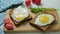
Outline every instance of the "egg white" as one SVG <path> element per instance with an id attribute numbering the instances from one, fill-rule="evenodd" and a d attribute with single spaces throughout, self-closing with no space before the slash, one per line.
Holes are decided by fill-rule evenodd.
<path id="1" fill-rule="evenodd" d="M 54 16 L 50 14 L 41 14 L 38 16 L 37 17 L 35 20 L 35 23 L 33 23 L 40 26 L 44 26 L 53 22 L 54 20 Z M 41 20 L 40 22 L 39 17 L 44 16 L 45 15 L 49 17 L 49 21 L 46 23 L 41 23 Z"/>
<path id="2" fill-rule="evenodd" d="M 29 13 L 27 9 L 28 8 L 25 8 L 20 6 L 18 7 L 17 8 L 13 10 L 12 18 L 16 21 L 18 22 L 22 20 L 16 20 L 15 17 L 16 16 L 20 14 L 23 14 L 25 19 L 27 16 L 28 18 Z"/>

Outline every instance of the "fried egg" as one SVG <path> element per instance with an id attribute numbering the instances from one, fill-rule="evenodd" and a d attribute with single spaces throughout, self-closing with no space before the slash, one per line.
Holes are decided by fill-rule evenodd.
<path id="1" fill-rule="evenodd" d="M 27 17 L 28 17 L 29 13 L 27 9 L 27 8 L 20 6 L 18 7 L 17 8 L 13 10 L 12 18 L 16 21 L 19 22 Z"/>
<path id="2" fill-rule="evenodd" d="M 34 24 L 41 26 L 46 26 L 44 25 L 51 24 L 54 20 L 54 16 L 50 14 L 40 14 L 40 16 L 39 14 L 35 20 L 35 23 Z"/>

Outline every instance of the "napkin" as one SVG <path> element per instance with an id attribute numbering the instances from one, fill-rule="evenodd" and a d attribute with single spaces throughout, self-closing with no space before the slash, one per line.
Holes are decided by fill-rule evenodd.
<path id="1" fill-rule="evenodd" d="M 0 34 L 5 34 L 1 28 L 0 30 Z"/>
<path id="2" fill-rule="evenodd" d="M 0 13 L 0 27 L 3 23 L 3 21 L 5 14 L 6 13 Z"/>
<path id="3" fill-rule="evenodd" d="M 22 0 L 0 0 L 0 12 L 4 10 L 5 10 L 13 5 L 22 3 L 24 1 Z"/>

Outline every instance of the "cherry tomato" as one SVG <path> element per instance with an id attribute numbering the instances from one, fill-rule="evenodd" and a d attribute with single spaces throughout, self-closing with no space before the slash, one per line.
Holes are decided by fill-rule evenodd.
<path id="1" fill-rule="evenodd" d="M 35 3 L 35 0 L 32 0 L 33 3 Z"/>
<path id="2" fill-rule="evenodd" d="M 4 23 L 10 23 L 10 19 L 4 19 Z"/>
<path id="3" fill-rule="evenodd" d="M 41 0 L 35 0 L 35 4 L 38 5 L 42 4 L 41 3 Z"/>
<path id="4" fill-rule="evenodd" d="M 13 24 L 12 23 L 9 23 L 5 24 L 5 26 L 8 30 L 12 30 L 13 28 Z"/>
<path id="5" fill-rule="evenodd" d="M 25 2 L 26 6 L 30 6 L 31 2 L 30 0 L 26 0 Z"/>

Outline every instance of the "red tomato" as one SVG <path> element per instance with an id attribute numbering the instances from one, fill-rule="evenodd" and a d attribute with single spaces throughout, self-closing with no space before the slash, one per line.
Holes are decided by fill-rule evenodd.
<path id="1" fill-rule="evenodd" d="M 31 2 L 30 0 L 26 0 L 25 3 L 27 6 L 30 6 Z"/>
<path id="2" fill-rule="evenodd" d="M 12 23 L 9 23 L 5 24 L 5 26 L 8 30 L 12 30 L 13 28 L 13 27 Z"/>
<path id="3" fill-rule="evenodd" d="M 35 4 L 38 5 L 42 4 L 41 3 L 41 0 L 35 0 Z"/>
<path id="4" fill-rule="evenodd" d="M 32 0 L 33 3 L 35 3 L 35 0 Z"/>
<path id="5" fill-rule="evenodd" d="M 10 19 L 4 19 L 4 23 L 10 23 Z"/>

